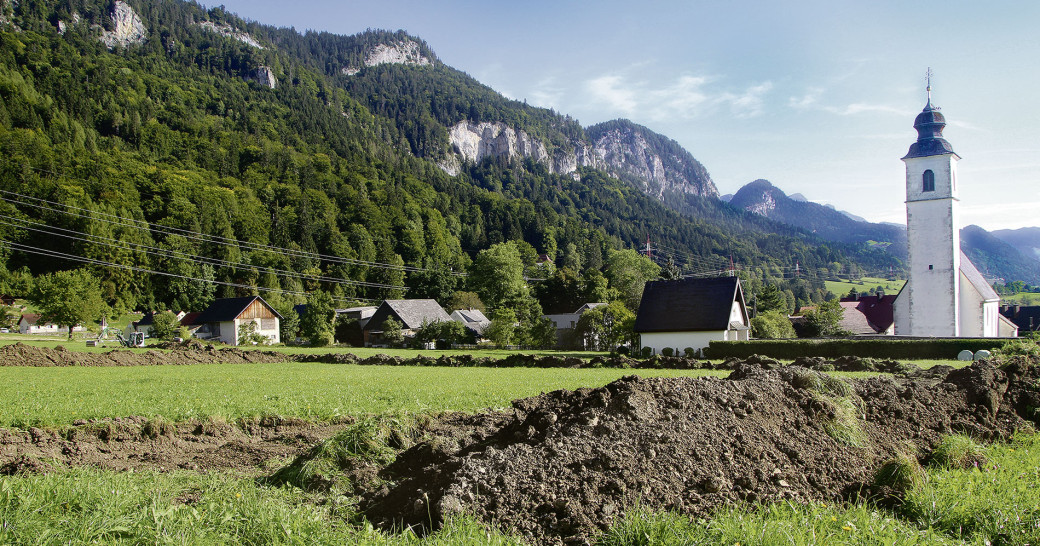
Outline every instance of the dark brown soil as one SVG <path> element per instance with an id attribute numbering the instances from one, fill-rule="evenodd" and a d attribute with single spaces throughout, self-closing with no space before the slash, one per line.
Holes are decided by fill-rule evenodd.
<path id="1" fill-rule="evenodd" d="M 835 438 L 832 425 L 841 414 L 841 385 L 815 372 L 794 366 L 770 370 L 759 365 L 741 364 L 728 379 L 654 379 L 624 378 L 602 388 L 555 392 L 515 402 L 512 415 L 504 416 L 494 429 L 471 434 L 463 428 L 406 450 L 380 474 L 389 485 L 363 497 L 362 507 L 369 519 L 386 528 L 430 529 L 453 513 L 465 512 L 538 543 L 583 543 L 635 505 L 676 510 L 693 516 L 706 515 L 721 505 L 737 501 L 832 500 L 854 496 L 869 484 L 879 464 L 901 452 L 925 458 L 944 433 L 961 432 L 983 439 L 1007 438 L 1015 430 L 1032 428 L 1038 418 L 1031 408 L 1040 406 L 1037 368 L 1020 362 L 1002 370 L 982 361 L 942 378 L 877 378 L 844 383 L 856 406 L 850 420 L 862 431 L 857 446 Z"/>
<path id="2" fill-rule="evenodd" d="M 307 451 L 310 447 L 346 427 L 346 423 L 316 424 L 301 421 L 271 418 L 232 424 L 214 421 L 172 424 L 135 417 L 84 422 L 59 430 L 32 428 L 25 430 L 0 429 L 0 474 L 50 471 L 54 464 L 69 466 L 89 466 L 116 471 L 147 470 L 165 471 L 183 469 L 202 471 L 231 471 L 251 475 L 260 475 Z"/>
<path id="3" fill-rule="evenodd" d="M 52 349 L 33 346 L 20 343 L 0 346 L 0 366 L 52 367 L 57 366 L 128 366 L 179 365 L 225 363 L 229 364 L 244 363 L 263 363 L 284 362 L 292 360 L 291 356 L 271 351 L 245 350 L 234 348 L 221 348 L 196 342 L 185 344 L 163 344 L 162 348 L 174 350 L 152 350 L 137 352 L 124 349 L 115 349 L 101 353 L 93 353 L 72 351 L 62 346 Z"/>

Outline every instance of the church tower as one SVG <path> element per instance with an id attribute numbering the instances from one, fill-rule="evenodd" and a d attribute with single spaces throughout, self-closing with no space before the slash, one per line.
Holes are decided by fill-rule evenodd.
<path id="1" fill-rule="evenodd" d="M 960 158 L 941 134 L 945 126 L 944 116 L 931 103 L 930 70 L 925 109 L 917 116 L 914 125 L 919 137 L 902 159 L 906 168 L 906 198 L 909 263 L 908 299 L 905 319 L 897 322 L 897 334 L 917 336 L 962 336 L 959 297 L 961 290 L 961 262 L 956 164 Z"/>

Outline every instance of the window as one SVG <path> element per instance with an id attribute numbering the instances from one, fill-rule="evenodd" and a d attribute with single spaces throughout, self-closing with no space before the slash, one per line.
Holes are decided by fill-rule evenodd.
<path id="1" fill-rule="evenodd" d="M 935 191 L 935 183 L 934 174 L 932 170 L 926 170 L 923 174 L 923 191 L 928 192 Z"/>
<path id="2" fill-rule="evenodd" d="M 933 265 L 930 264 L 928 267 L 929 270 L 933 270 Z"/>
<path id="3" fill-rule="evenodd" d="M 272 330 L 276 329 L 276 320 L 273 318 L 262 318 L 260 328 L 262 330 Z"/>

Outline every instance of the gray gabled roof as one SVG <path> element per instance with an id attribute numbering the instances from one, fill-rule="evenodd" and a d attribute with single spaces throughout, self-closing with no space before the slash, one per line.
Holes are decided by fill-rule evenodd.
<path id="1" fill-rule="evenodd" d="M 995 301 L 999 301 L 999 296 L 965 254 L 961 251 L 960 256 L 960 271 L 986 302 Z"/>
<path id="2" fill-rule="evenodd" d="M 419 329 L 424 322 L 430 323 L 440 321 L 448 321 L 452 319 L 434 299 L 409 299 L 407 300 L 384 300 L 365 326 L 364 330 L 381 331 L 383 323 L 387 318 L 392 317 L 401 322 L 404 329 Z"/>
<path id="3" fill-rule="evenodd" d="M 734 301 L 739 301 L 745 318 L 746 312 L 742 290 L 737 277 L 721 277 L 648 282 L 645 286 L 634 329 L 638 332 L 706 331 L 730 330 L 730 315 Z"/>

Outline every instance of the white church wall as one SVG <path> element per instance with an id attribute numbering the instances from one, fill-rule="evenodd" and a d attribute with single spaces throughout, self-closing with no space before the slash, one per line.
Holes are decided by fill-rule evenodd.
<path id="1" fill-rule="evenodd" d="M 956 301 L 959 290 L 959 234 L 953 227 L 958 218 L 955 202 L 949 198 L 907 202 L 908 230 L 908 241 L 910 253 L 910 263 L 909 306 L 907 316 L 909 323 L 909 334 L 929 336 L 959 336 L 959 311 Z M 917 161 L 907 160 L 909 172 L 911 163 Z M 937 177 L 937 189 L 941 185 Z M 924 164 L 938 163 L 933 161 Z"/>

